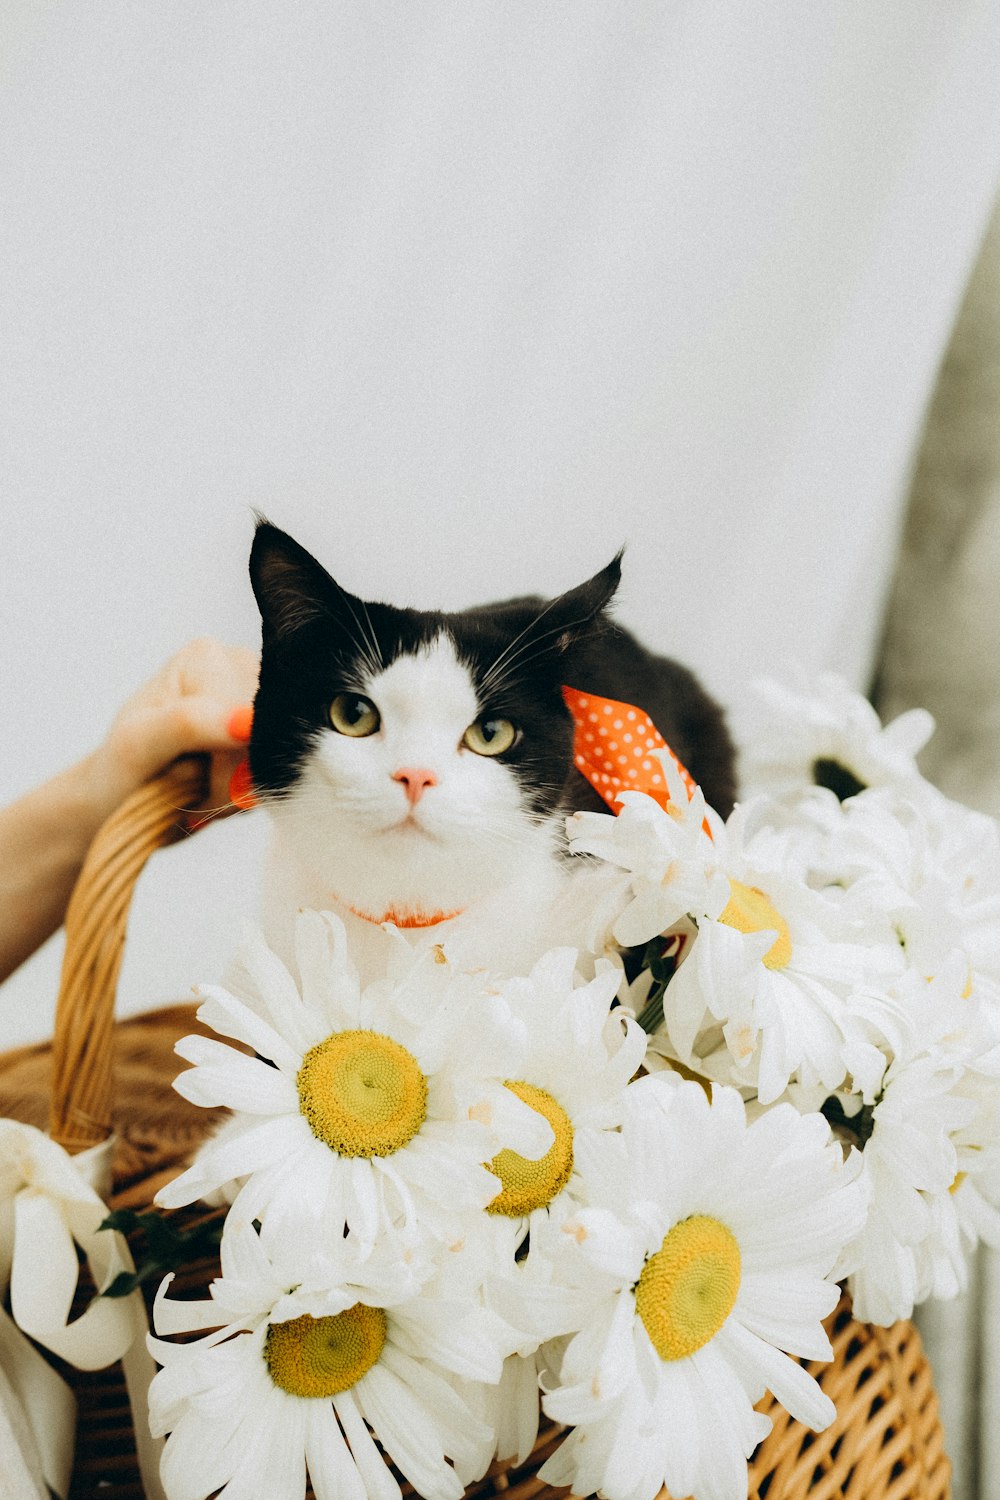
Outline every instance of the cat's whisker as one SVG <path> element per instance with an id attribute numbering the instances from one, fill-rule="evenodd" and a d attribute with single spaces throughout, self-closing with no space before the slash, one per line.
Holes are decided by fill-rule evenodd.
<path id="1" fill-rule="evenodd" d="M 534 847 L 536 843 L 535 835 L 539 829 L 543 829 L 554 820 L 551 814 L 534 814 L 526 810 L 522 815 L 523 820 L 530 825 L 530 831 L 522 829 L 512 829 L 509 825 L 491 821 L 484 823 L 484 830 L 490 838 L 497 838 L 513 844 L 520 844 L 526 847 Z"/>
<path id="2" fill-rule="evenodd" d="M 178 813 L 182 814 L 189 822 L 188 832 L 192 832 L 204 825 L 223 816 L 234 813 L 235 808 L 233 802 L 227 802 L 216 807 L 210 808 L 177 808 Z"/>
<path id="3" fill-rule="evenodd" d="M 489 669 L 483 681 L 483 688 L 488 684 L 494 690 L 499 682 L 507 680 L 515 666 L 522 670 L 524 666 L 551 649 L 551 645 L 541 645 L 552 637 L 564 635 L 571 639 L 578 630 L 593 623 L 594 615 L 588 614 L 572 621 L 563 621 L 536 636 L 533 632 L 538 624 L 558 600 L 553 600 L 514 638 Z M 531 638 L 518 650 L 514 650 L 524 636 L 530 634 Z M 524 655 L 534 644 L 538 649 L 530 656 Z M 505 670 L 499 679 L 496 674 L 502 664 Z"/>
<path id="4" fill-rule="evenodd" d="M 521 834 L 505 829 L 495 827 L 487 830 L 488 836 L 491 840 L 504 842 L 513 846 L 530 847 L 534 846 L 534 839 L 525 834 Z"/>
<path id="5" fill-rule="evenodd" d="M 361 604 L 364 613 L 367 626 L 368 638 L 370 642 L 378 661 L 379 668 L 383 670 L 385 665 L 382 650 L 373 626 L 367 604 L 362 599 Z"/>
<path id="6" fill-rule="evenodd" d="M 495 684 L 496 675 L 501 667 L 511 655 L 518 643 L 533 631 L 535 627 L 554 606 L 558 601 L 554 599 L 549 601 L 527 625 L 511 640 L 487 670 L 481 682 L 481 687 L 484 692 L 492 690 Z"/>
<path id="7" fill-rule="evenodd" d="M 350 595 L 343 593 L 342 598 L 347 607 L 356 628 L 351 634 L 351 638 L 357 650 L 358 658 L 370 677 L 376 677 L 384 668 L 382 653 L 373 629 L 365 601 L 358 600 L 365 614 L 367 625 L 362 622 L 355 607 L 355 602 Z"/>
<path id="8" fill-rule="evenodd" d="M 515 671 L 521 672 L 534 661 L 552 650 L 551 637 L 573 632 L 587 623 L 586 617 L 568 624 L 562 623 L 543 632 L 538 636 L 527 642 L 505 663 L 503 672 L 497 677 L 493 676 L 496 664 L 489 675 L 489 690 L 495 692 L 509 680 Z M 487 679 L 483 679 L 483 690 L 487 691 Z M 532 646 L 536 648 L 528 654 Z"/>

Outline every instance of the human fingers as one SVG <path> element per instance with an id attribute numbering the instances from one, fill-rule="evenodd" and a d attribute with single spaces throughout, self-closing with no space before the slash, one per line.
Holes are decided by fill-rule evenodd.
<path id="1" fill-rule="evenodd" d="M 249 731 L 250 705 L 200 695 L 175 697 L 165 703 L 146 706 L 127 705 L 115 721 L 97 756 L 108 812 L 138 786 L 159 772 L 180 755 L 209 752 L 214 762 L 222 758 L 226 765 L 213 767 L 212 782 L 221 785 L 243 755 Z"/>
<path id="2" fill-rule="evenodd" d="M 210 637 L 202 637 L 189 642 L 176 653 L 166 667 L 178 696 L 210 696 L 220 700 L 251 701 L 255 695 L 259 673 L 259 656 L 248 648 L 231 646 Z"/>

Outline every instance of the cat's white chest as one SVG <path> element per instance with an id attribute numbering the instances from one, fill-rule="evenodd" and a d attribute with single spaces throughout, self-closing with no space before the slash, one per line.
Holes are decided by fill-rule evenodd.
<path id="1" fill-rule="evenodd" d="M 524 973 L 547 948 L 570 937 L 559 914 L 565 910 L 570 877 L 555 857 L 541 849 L 525 862 L 517 879 L 475 899 L 460 913 L 425 926 L 388 931 L 381 924 L 358 916 L 308 869 L 279 832 L 273 841 L 266 869 L 262 918 L 266 939 L 288 966 L 292 964 L 295 915 L 304 908 L 335 911 L 345 922 L 351 955 L 365 984 L 384 975 L 388 956 L 401 931 L 405 940 L 414 948 L 442 943 L 451 959 L 462 967 L 506 975 Z"/>

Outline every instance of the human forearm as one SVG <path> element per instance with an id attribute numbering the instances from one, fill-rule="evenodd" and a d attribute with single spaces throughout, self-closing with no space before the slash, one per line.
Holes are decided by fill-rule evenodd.
<path id="1" fill-rule="evenodd" d="M 60 926 L 72 888 L 94 834 L 115 805 L 96 756 L 89 756 L 0 812 L 0 980 L 5 978 Z"/>
<path id="2" fill-rule="evenodd" d="M 259 661 L 253 652 L 203 638 L 184 647 L 126 703 L 114 719 L 102 744 L 90 755 L 0 812 L 0 981 L 4 978 L 61 924 L 74 883 L 97 829 L 132 791 L 183 754 L 200 753 L 208 757 L 208 799 L 187 815 L 188 827 L 233 809 L 227 787 L 249 736 Z"/>

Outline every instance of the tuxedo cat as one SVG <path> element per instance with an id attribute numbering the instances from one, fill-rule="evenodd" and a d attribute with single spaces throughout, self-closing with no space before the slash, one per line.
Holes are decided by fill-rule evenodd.
<path id="1" fill-rule="evenodd" d="M 429 612 L 364 601 L 348 593 L 290 536 L 262 520 L 254 538 L 249 570 L 263 623 L 262 661 L 249 753 L 254 789 L 271 814 L 274 836 L 266 886 L 265 928 L 269 941 L 288 958 L 294 914 L 303 906 L 335 910 L 345 921 L 356 963 L 374 974 L 389 937 L 380 924 L 391 919 L 413 942 L 442 941 L 466 962 L 511 972 L 527 967 L 543 948 L 576 939 L 567 887 L 586 863 L 564 854 L 565 815 L 579 808 L 607 809 L 572 763 L 573 724 L 560 692 L 562 684 L 642 706 L 721 814 L 729 814 L 734 796 L 733 749 L 720 711 L 685 667 L 650 654 L 608 616 L 620 575 L 620 555 L 591 579 L 555 599 L 523 598 L 453 613 Z"/>

